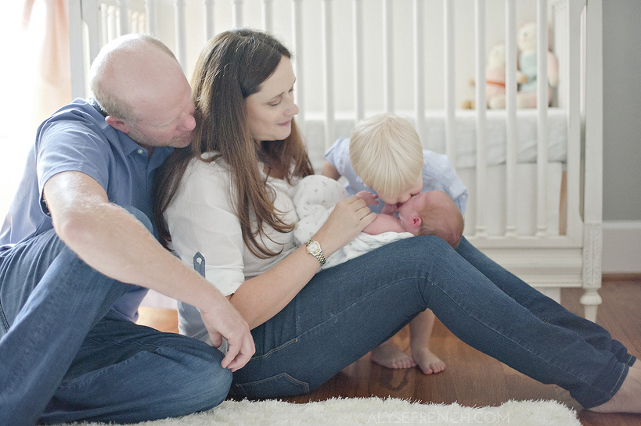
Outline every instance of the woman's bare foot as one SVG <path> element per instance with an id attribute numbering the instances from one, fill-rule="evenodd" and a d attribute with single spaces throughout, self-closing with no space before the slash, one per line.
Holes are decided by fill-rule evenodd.
<path id="1" fill-rule="evenodd" d="M 393 369 L 412 368 L 416 366 L 415 360 L 397 347 L 390 341 L 387 341 L 371 351 L 371 357 L 372 361 L 382 366 Z"/>
<path id="2" fill-rule="evenodd" d="M 427 375 L 432 374 L 440 373 L 446 368 L 446 364 L 437 356 L 433 353 L 426 347 L 416 349 L 412 348 L 412 357 L 416 363 L 423 373 Z"/>
<path id="3" fill-rule="evenodd" d="M 636 361 L 633 366 L 629 368 L 628 375 L 619 389 L 613 397 L 607 402 L 601 405 L 588 409 L 591 411 L 603 413 L 641 413 L 641 368 Z"/>

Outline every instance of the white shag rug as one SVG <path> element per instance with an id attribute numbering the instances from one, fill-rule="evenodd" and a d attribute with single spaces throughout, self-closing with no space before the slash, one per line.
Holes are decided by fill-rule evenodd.
<path id="1" fill-rule="evenodd" d="M 339 426 L 366 425 L 426 424 L 435 425 L 460 425 L 471 424 L 537 426 L 581 426 L 575 411 L 556 401 L 509 401 L 498 407 L 467 407 L 456 404 L 426 404 L 399 399 L 370 397 L 371 398 L 334 398 L 324 401 L 299 404 L 274 400 L 260 401 L 226 401 L 217 407 L 209 411 L 178 418 L 138 423 L 147 426 L 210 426 L 214 425 L 253 426 L 335 425 Z M 79 423 L 85 426 L 99 426 L 105 423 Z"/>

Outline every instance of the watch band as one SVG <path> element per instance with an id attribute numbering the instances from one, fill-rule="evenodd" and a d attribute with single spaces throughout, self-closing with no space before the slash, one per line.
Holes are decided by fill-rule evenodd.
<path id="1" fill-rule="evenodd" d="M 320 244 L 316 241 L 309 239 L 304 243 L 306 247 L 306 252 L 316 257 L 322 267 L 326 263 L 327 262 L 323 254 Z"/>

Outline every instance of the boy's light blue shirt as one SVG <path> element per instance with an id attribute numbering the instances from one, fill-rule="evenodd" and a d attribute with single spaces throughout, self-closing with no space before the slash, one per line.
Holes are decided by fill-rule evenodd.
<path id="1" fill-rule="evenodd" d="M 422 170 L 423 180 L 422 192 L 437 190 L 445 191 L 452 199 L 464 216 L 468 197 L 466 187 L 458 177 L 447 156 L 424 149 L 424 165 Z M 375 191 L 365 185 L 352 168 L 349 156 L 349 138 L 339 138 L 328 150 L 325 154 L 325 159 L 330 162 L 347 181 L 345 188 L 349 194 L 353 195 L 363 190 L 375 193 Z M 369 207 L 373 212 L 380 213 L 384 204 L 380 201 L 378 205 Z"/>

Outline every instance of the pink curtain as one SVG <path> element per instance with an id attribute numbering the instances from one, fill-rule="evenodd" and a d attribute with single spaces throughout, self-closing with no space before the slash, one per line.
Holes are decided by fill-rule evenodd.
<path id="1" fill-rule="evenodd" d="M 28 27 L 34 25 L 42 25 L 42 22 L 33 22 L 32 17 L 33 6 L 36 1 L 43 2 L 46 7 L 44 27 L 44 35 L 38 55 L 36 79 L 34 86 L 33 119 L 38 124 L 56 110 L 71 101 L 70 70 L 67 0 L 25 0 L 23 14 L 23 26 Z"/>

